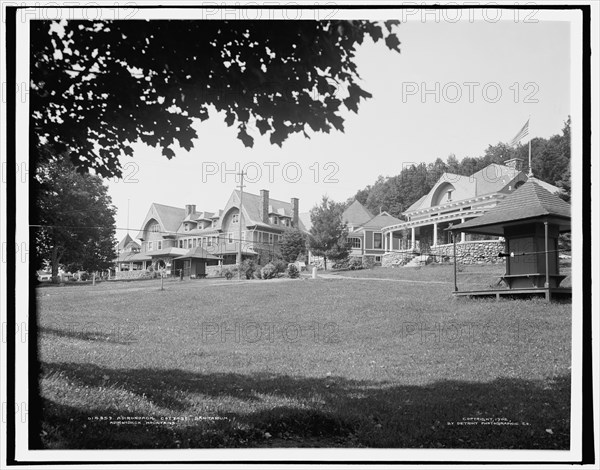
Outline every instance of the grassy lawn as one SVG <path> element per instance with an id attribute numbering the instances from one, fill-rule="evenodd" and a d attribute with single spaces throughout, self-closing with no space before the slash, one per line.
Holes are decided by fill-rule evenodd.
<path id="1" fill-rule="evenodd" d="M 564 449 L 569 448 L 571 305 L 529 300 L 504 301 L 452 299 L 452 267 L 426 267 L 409 272 L 399 268 L 342 273 L 346 276 L 393 278 L 401 282 L 375 282 L 371 279 L 337 279 L 234 282 L 218 280 L 167 282 L 162 292 L 158 281 L 38 289 L 38 321 L 41 331 L 39 346 L 42 365 L 40 386 L 43 400 L 42 442 L 45 448 L 310 447 L 497 448 Z M 491 267 L 475 267 L 487 271 L 476 279 L 486 284 Z"/>

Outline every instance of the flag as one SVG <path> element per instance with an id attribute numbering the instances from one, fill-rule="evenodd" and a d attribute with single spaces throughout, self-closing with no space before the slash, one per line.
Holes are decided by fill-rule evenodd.
<path id="1" fill-rule="evenodd" d="M 511 141 L 509 144 L 510 146 L 514 146 L 522 139 L 529 134 L 529 118 L 527 121 L 517 134 Z"/>

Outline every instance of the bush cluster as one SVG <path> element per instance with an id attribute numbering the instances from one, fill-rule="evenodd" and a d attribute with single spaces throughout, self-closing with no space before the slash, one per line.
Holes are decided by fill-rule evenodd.
<path id="1" fill-rule="evenodd" d="M 290 278 L 295 279 L 300 277 L 300 272 L 296 264 L 290 263 L 288 267 L 287 273 Z"/>
<path id="2" fill-rule="evenodd" d="M 375 265 L 375 257 L 371 256 L 364 256 L 362 260 L 362 268 L 365 269 L 372 269 Z"/>
<path id="3" fill-rule="evenodd" d="M 271 279 L 273 278 L 278 274 L 276 266 L 272 263 L 267 263 L 261 270 L 261 275 L 262 279 Z"/>
<path id="4" fill-rule="evenodd" d="M 348 268 L 351 270 L 359 270 L 364 268 L 363 262 L 361 258 L 357 257 L 350 257 L 348 261 Z"/>

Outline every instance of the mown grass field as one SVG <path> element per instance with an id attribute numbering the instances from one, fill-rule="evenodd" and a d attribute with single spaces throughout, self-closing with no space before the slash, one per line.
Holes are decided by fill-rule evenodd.
<path id="1" fill-rule="evenodd" d="M 358 447 L 429 448 L 485 448 L 562 449 L 569 448 L 571 305 L 567 303 L 546 303 L 541 300 L 480 300 L 452 299 L 452 266 L 430 266 L 417 269 L 401 268 L 339 273 L 356 279 L 340 278 L 235 282 L 222 280 L 168 281 L 161 292 L 160 282 L 106 283 L 85 287 L 38 288 L 39 351 L 42 368 L 40 386 L 43 403 L 42 444 L 46 448 Z M 485 285 L 495 283 L 500 267 L 467 266 L 458 279 Z"/>

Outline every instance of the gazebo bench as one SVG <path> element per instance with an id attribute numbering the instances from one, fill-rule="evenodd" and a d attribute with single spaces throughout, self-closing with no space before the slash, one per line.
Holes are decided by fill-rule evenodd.
<path id="1" fill-rule="evenodd" d="M 546 276 L 544 273 L 527 273 L 523 274 L 502 275 L 501 279 L 507 284 L 509 288 L 525 288 L 530 287 L 541 288 L 545 288 Z M 557 288 L 566 277 L 566 275 L 554 274 L 550 274 L 549 279 L 550 283 L 549 287 Z"/>

